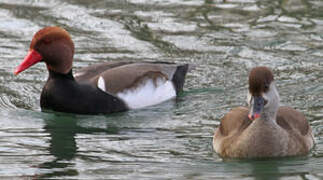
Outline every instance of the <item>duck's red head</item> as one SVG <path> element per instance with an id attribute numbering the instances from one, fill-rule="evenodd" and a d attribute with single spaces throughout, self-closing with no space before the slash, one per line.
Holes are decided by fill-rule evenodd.
<path id="1" fill-rule="evenodd" d="M 48 69 L 60 73 L 67 73 L 71 70 L 74 52 L 74 45 L 68 32 L 60 27 L 45 27 L 37 32 L 34 36 L 31 42 L 29 51 L 21 64 L 15 69 L 14 74 L 16 75 L 35 64 L 43 60 L 46 64 Z"/>
<path id="2" fill-rule="evenodd" d="M 250 106 L 249 118 L 252 120 L 259 118 L 262 111 L 265 105 L 267 104 L 268 100 L 264 96 L 270 89 L 271 84 L 274 80 L 274 77 L 272 72 L 269 68 L 265 67 L 255 67 L 250 71 L 249 78 L 249 90 L 250 96 L 249 103 L 251 107 Z"/>

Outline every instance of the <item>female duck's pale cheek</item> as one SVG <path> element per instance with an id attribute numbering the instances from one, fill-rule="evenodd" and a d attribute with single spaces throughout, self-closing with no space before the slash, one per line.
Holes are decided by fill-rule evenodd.
<path id="1" fill-rule="evenodd" d="M 264 99 L 264 108 L 265 108 L 271 105 L 271 104 L 273 100 L 272 94 L 269 90 L 269 92 L 265 93 L 262 94 L 262 96 Z"/>
<path id="2" fill-rule="evenodd" d="M 250 108 L 252 97 L 253 96 L 249 93 L 251 92 L 248 92 L 247 97 L 247 103 Z"/>

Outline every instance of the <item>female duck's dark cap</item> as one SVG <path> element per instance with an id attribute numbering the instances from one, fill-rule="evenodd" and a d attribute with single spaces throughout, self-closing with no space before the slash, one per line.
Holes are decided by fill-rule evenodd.
<path id="1" fill-rule="evenodd" d="M 268 91 L 270 83 L 274 80 L 274 77 L 272 72 L 269 68 L 265 67 L 256 67 L 251 70 L 249 76 L 249 92 L 250 92 L 252 96 L 259 96 L 263 93 Z"/>

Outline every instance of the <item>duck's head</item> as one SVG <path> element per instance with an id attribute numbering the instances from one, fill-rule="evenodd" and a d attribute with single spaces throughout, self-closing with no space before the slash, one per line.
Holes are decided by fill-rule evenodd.
<path id="1" fill-rule="evenodd" d="M 48 70 L 60 73 L 66 74 L 71 70 L 74 52 L 74 45 L 70 37 L 69 33 L 65 30 L 59 27 L 45 27 L 37 32 L 34 36 L 31 42 L 29 51 L 21 64 L 15 69 L 14 74 L 16 75 L 21 72 L 35 64 L 42 61 L 46 63 Z"/>
<path id="2" fill-rule="evenodd" d="M 254 120 L 260 117 L 264 114 L 266 114 L 262 112 L 270 113 L 269 114 L 275 115 L 278 109 L 280 100 L 279 95 L 274 82 L 274 77 L 272 72 L 269 68 L 265 67 L 255 67 L 250 71 L 249 78 L 249 91 L 248 95 L 249 113 L 248 117 L 252 120 Z"/>

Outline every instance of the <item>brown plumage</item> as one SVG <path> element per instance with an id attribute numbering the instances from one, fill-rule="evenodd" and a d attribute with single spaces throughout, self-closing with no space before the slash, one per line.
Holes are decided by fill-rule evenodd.
<path id="1" fill-rule="evenodd" d="M 213 146 L 215 151 L 222 157 L 241 158 L 252 158 L 277 157 L 303 155 L 307 154 L 313 146 L 314 142 L 311 128 L 303 114 L 293 108 L 284 106 L 279 107 L 279 96 L 275 88 L 273 75 L 271 70 L 265 67 L 257 67 L 251 70 L 249 78 L 249 92 L 252 97 L 259 96 L 265 99 L 266 103 L 262 105 L 261 113 L 259 118 L 253 119 L 247 118 L 250 111 L 247 107 L 238 107 L 233 109 L 224 116 L 221 120 L 220 126 L 216 129 L 213 140 Z M 267 83 L 269 83 L 267 88 Z"/>
<path id="2" fill-rule="evenodd" d="M 164 64 L 137 63 L 128 62 L 112 66 L 115 64 L 110 64 L 111 68 L 108 70 L 106 69 L 101 73 L 99 75 L 104 78 L 106 86 L 106 91 L 110 93 L 115 94 L 124 90 L 136 88 L 139 85 L 144 82 L 148 79 L 151 79 L 155 81 L 159 78 L 161 79 L 168 80 L 172 78 L 172 73 L 168 75 L 165 71 L 167 68 L 176 69 L 176 66 L 168 65 L 166 68 Z M 82 71 L 78 71 L 75 77 L 77 81 L 82 81 L 87 78 L 89 82 L 96 86 L 99 77 L 95 71 L 96 75 L 92 76 L 87 71 L 88 76 L 84 78 Z"/>
<path id="3" fill-rule="evenodd" d="M 267 92 L 270 84 L 274 79 L 272 72 L 269 68 L 265 67 L 259 67 L 252 69 L 250 73 L 249 74 L 249 92 L 253 95 L 258 95 L 262 92 Z"/>

